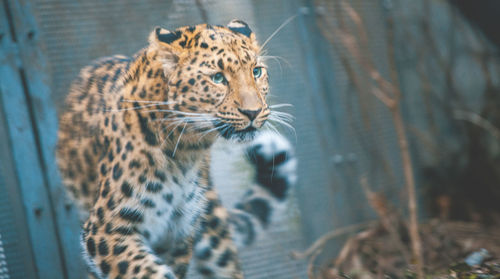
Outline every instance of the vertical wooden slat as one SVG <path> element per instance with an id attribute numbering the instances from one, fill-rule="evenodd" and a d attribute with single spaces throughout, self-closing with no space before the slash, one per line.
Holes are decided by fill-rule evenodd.
<path id="1" fill-rule="evenodd" d="M 49 71 L 40 36 L 31 5 L 30 0 L 9 0 L 17 39 L 19 44 L 21 64 L 23 68 L 26 88 L 35 129 L 35 134 L 38 139 L 39 151 L 41 158 L 41 165 L 45 174 L 47 189 L 51 198 L 53 215 L 56 227 L 56 232 L 60 242 L 60 253 L 62 257 L 63 271 L 67 279 L 86 278 L 86 270 L 82 260 L 79 239 L 79 226 L 76 208 L 67 200 L 58 171 L 55 158 L 55 148 L 57 141 L 57 131 L 58 127 L 56 110 L 51 98 L 51 91 L 48 83 L 49 79 Z"/>
<path id="2" fill-rule="evenodd" d="M 318 52 L 319 48 L 317 39 L 314 33 L 316 29 L 312 28 L 315 14 L 313 4 L 307 3 L 306 5 L 298 9 L 297 27 L 297 35 L 300 39 L 304 65 L 305 69 L 303 74 L 307 75 L 308 94 L 306 94 L 314 109 L 311 113 L 314 114 L 314 124 L 318 125 L 317 129 L 319 142 L 324 150 L 324 152 L 320 158 L 328 166 L 329 162 L 328 157 L 333 154 L 334 146 L 333 130 L 331 126 L 332 123 L 326 101 L 322 97 L 326 92 L 325 83 L 320 72 L 319 62 L 318 59 L 325 59 L 324 57 L 320 57 Z M 304 216 L 315 216 L 315 218 L 303 218 L 304 225 L 306 241 L 311 243 L 325 232 L 332 229 L 333 223 L 331 212 L 333 212 L 333 195 L 328 191 L 332 190 L 322 185 L 315 185 L 315 191 L 301 188 L 298 189 L 299 195 L 303 196 L 301 203 L 301 211 Z M 318 211 L 316 204 L 320 203 L 329 206 L 323 210 Z M 324 179 L 331 179 L 334 172 L 330 172 Z M 302 191 L 307 191 L 307 193 L 301 192 Z"/>
<path id="3" fill-rule="evenodd" d="M 47 278 L 60 279 L 64 278 L 56 230 L 54 226 L 51 204 L 38 154 L 37 146 L 26 97 L 21 76 L 21 65 L 18 53 L 18 47 L 12 25 L 12 15 L 8 9 L 8 3 L 4 1 L 0 7 L 0 32 L 2 36 L 0 47 L 0 95 L 7 124 L 7 130 L 10 139 L 15 170 L 15 174 L 19 182 L 20 190 L 24 204 L 24 209 L 29 230 L 29 235 L 38 276 L 38 278 Z"/>
<path id="4" fill-rule="evenodd" d="M 314 185 L 314 190 L 310 189 L 311 184 L 299 178 L 300 181 L 306 185 L 298 189 L 301 203 L 301 211 L 304 216 L 314 216 L 314 218 L 303 218 L 306 240 L 312 242 L 329 231 L 353 222 L 348 205 L 345 188 L 356 184 L 346 180 L 350 170 L 335 164 L 333 158 L 339 157 L 343 160 L 352 147 L 350 142 L 345 140 L 345 136 L 347 117 L 345 106 L 339 90 L 338 70 L 334 66 L 328 47 L 318 28 L 316 21 L 317 13 L 314 1 L 304 0 L 304 7 L 299 9 L 296 27 L 302 50 L 304 68 L 303 72 L 306 77 L 308 86 L 306 95 L 313 108 L 311 112 L 314 116 L 314 124 L 318 126 L 316 140 L 321 144 L 322 154 L 319 158 L 322 162 L 322 170 L 324 177 L 320 185 Z M 332 241 L 318 259 L 318 263 L 334 256 L 341 243 Z M 318 204 L 326 206 L 318 211 Z"/>
<path id="5" fill-rule="evenodd" d="M 303 50 L 305 64 L 309 82 L 311 99 L 315 108 L 314 113 L 316 117 L 318 125 L 322 125 L 320 130 L 322 133 L 321 138 L 323 139 L 322 143 L 327 150 L 332 151 L 334 146 L 334 133 L 332 125 L 335 121 L 331 114 L 328 105 L 331 103 L 323 98 L 330 93 L 326 88 L 327 83 L 332 82 L 333 72 L 332 70 L 329 71 L 330 77 L 328 77 L 328 82 L 325 82 L 322 72 L 320 72 L 322 63 L 324 63 L 325 57 L 319 55 L 321 52 L 315 32 L 318 31 L 310 26 L 315 26 L 314 21 L 315 14 L 314 7 L 311 3 L 310 5 L 301 8 L 298 12 L 298 35 L 302 42 L 301 46 Z"/>
<path id="6" fill-rule="evenodd" d="M 7 278 L 36 278 L 36 271 L 26 219 L 21 197 L 19 183 L 15 174 L 15 167 L 12 154 L 11 143 L 8 135 L 5 116 L 4 114 L 2 102 L 0 97 L 0 230 L 3 252 L 6 258 L 0 258 L 0 261 L 6 261 L 6 265 L 7 271 L 0 271 L 0 278 L 5 278 L 1 275 L 10 275 Z M 0 263 L 0 269 L 2 269 L 2 264 Z"/>

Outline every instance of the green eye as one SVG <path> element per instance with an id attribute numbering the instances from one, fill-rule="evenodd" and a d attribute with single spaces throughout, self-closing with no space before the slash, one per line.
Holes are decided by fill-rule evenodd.
<path id="1" fill-rule="evenodd" d="M 262 74 L 262 67 L 255 67 L 253 70 L 253 74 L 255 78 L 259 78 Z"/>
<path id="2" fill-rule="evenodd" d="M 219 72 L 219 73 L 214 74 L 212 77 L 212 81 L 217 84 L 224 83 L 224 85 L 227 81 L 223 74 Z"/>

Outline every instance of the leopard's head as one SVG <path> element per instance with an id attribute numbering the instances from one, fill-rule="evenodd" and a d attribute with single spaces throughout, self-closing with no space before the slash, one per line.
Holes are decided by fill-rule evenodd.
<path id="1" fill-rule="evenodd" d="M 260 48 L 254 34 L 246 23 L 240 20 L 233 20 L 226 26 L 215 26 L 206 24 L 184 27 L 171 31 L 158 27 L 152 32 L 149 39 L 150 43 L 149 48 L 155 50 L 156 57 L 162 64 L 168 85 L 167 96 L 164 96 L 174 114 L 200 131 L 208 133 L 217 132 L 224 137 L 243 140 L 252 138 L 256 130 L 263 126 L 269 115 L 270 111 L 265 98 L 269 90 L 267 67 L 259 56 Z"/>

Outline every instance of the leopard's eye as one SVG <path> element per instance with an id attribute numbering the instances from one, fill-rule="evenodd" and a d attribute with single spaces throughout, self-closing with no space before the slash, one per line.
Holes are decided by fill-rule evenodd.
<path id="1" fill-rule="evenodd" d="M 255 67 L 253 70 L 253 74 L 255 78 L 259 78 L 262 74 L 262 67 Z"/>
<path id="2" fill-rule="evenodd" d="M 213 75 L 212 76 L 212 81 L 217 84 L 223 83 L 224 84 L 228 83 L 227 82 L 226 78 L 224 76 L 221 72 L 219 72 Z"/>

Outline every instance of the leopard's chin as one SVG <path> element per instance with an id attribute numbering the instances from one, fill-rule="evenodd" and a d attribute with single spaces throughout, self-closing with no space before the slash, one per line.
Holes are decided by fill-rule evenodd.
<path id="1" fill-rule="evenodd" d="M 257 128 L 250 126 L 242 130 L 237 130 L 233 127 L 231 126 L 230 128 L 224 129 L 220 131 L 221 136 L 229 140 L 233 140 L 237 142 L 248 142 L 254 139 L 256 135 L 257 131 Z"/>

